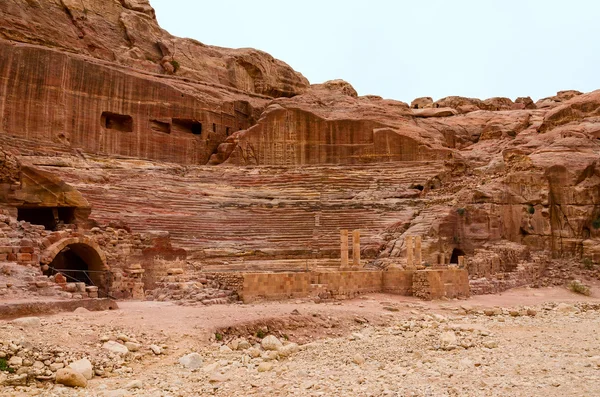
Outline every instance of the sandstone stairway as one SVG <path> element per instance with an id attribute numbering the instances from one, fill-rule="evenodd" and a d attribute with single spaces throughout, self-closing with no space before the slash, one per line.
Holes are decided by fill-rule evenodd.
<path id="1" fill-rule="evenodd" d="M 421 184 L 444 171 L 443 162 L 402 162 L 373 165 L 304 167 L 300 168 L 270 167 L 245 168 L 211 167 L 192 168 L 182 175 L 165 165 L 153 168 L 137 167 L 134 160 L 126 167 L 102 169 L 103 179 L 97 177 L 98 170 L 58 169 L 61 176 L 80 191 L 93 207 L 92 217 L 101 222 L 123 220 L 135 231 L 141 232 L 159 230 L 170 231 L 174 245 L 187 249 L 193 258 L 206 259 L 207 263 L 237 269 L 265 268 L 264 260 L 282 260 L 280 264 L 266 267 L 289 269 L 304 269 L 310 260 L 317 260 L 318 265 L 332 267 L 339 256 L 339 229 L 361 229 L 363 251 L 374 254 L 383 242 L 382 232 L 390 225 L 411 219 L 414 206 L 419 204 L 418 190 L 410 189 L 410 185 Z"/>

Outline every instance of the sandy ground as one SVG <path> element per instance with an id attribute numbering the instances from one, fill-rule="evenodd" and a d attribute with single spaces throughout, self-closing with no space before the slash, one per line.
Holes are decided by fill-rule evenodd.
<path id="1" fill-rule="evenodd" d="M 118 361 L 114 371 L 90 381 L 86 389 L 71 389 L 45 382 L 25 387 L 0 387 L 1 396 L 197 396 L 208 395 L 231 396 L 594 396 L 600 396 L 600 311 L 600 299 L 576 295 L 562 288 L 520 289 L 493 296 L 481 296 L 459 301 L 425 302 L 410 298 L 373 293 L 350 301 L 317 304 L 303 301 L 275 302 L 245 305 L 208 306 L 183 306 L 159 302 L 119 302 L 120 310 L 107 312 L 67 313 L 44 317 L 40 328 L 22 328 L 0 320 L 0 341 L 25 341 L 33 346 L 58 346 L 74 359 L 84 357 Z M 221 346 L 241 336 L 253 343 L 260 342 L 256 330 L 279 337 L 284 343 L 297 342 L 302 347 L 289 357 L 274 357 L 263 351 L 255 359 L 249 351 L 231 351 Z M 101 338 L 124 334 L 139 341 L 144 349 L 122 360 L 103 356 Z M 196 351 L 203 359 L 202 367 L 194 372 L 178 364 L 179 357 Z M 483 310 L 495 307 L 505 308 L 503 314 L 488 316 Z M 151 343 L 163 347 L 163 354 L 155 355 L 147 348 Z M 268 363 L 266 372 L 257 371 L 262 362 Z M 222 341 L 215 341 L 215 332 L 223 336 Z"/>

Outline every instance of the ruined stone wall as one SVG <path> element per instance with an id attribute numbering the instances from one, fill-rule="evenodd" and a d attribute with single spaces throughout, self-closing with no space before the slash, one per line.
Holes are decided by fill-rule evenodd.
<path id="1" fill-rule="evenodd" d="M 397 295 L 408 296 L 413 296 L 413 281 L 414 271 L 407 271 L 391 268 L 383 272 L 383 292 Z"/>
<path id="2" fill-rule="evenodd" d="M 237 293 L 244 302 L 250 302 L 255 300 L 264 299 L 274 300 L 306 297 L 310 294 L 311 278 L 311 273 L 301 272 L 303 273 L 243 273 L 243 285 L 242 290 Z"/>
<path id="3" fill-rule="evenodd" d="M 14 263 L 20 266 L 29 268 L 36 276 L 35 281 L 44 289 L 51 280 L 44 277 L 42 272 L 60 252 L 65 247 L 74 244 L 83 244 L 98 252 L 103 263 L 87 264 L 101 267 L 87 269 L 93 271 L 110 271 L 105 276 L 90 276 L 94 280 L 108 288 L 109 295 L 120 298 L 130 298 L 134 287 L 143 290 L 145 283 L 147 288 L 152 288 L 156 271 L 160 274 L 167 272 L 167 265 L 163 265 L 164 269 L 154 265 L 157 255 L 177 255 L 185 257 L 185 252 L 171 249 L 168 233 L 161 233 L 161 239 L 151 233 L 144 234 L 132 233 L 124 228 L 105 226 L 86 230 L 78 228 L 74 225 L 64 225 L 61 230 L 53 231 L 45 230 L 44 226 L 31 224 L 24 221 L 18 221 L 3 209 L 0 214 L 0 262 Z M 143 276 L 137 277 L 131 269 L 137 267 L 141 269 L 148 267 L 149 279 L 147 283 Z M 66 279 L 67 284 L 75 281 Z"/>
<path id="4" fill-rule="evenodd" d="M 451 269 L 430 270 L 417 272 L 394 269 L 387 271 L 322 271 L 286 273 L 250 273 L 242 272 L 211 275 L 220 281 L 221 288 L 234 291 L 245 303 L 263 299 L 268 300 L 313 297 L 317 299 L 343 299 L 352 298 L 361 294 L 383 292 L 407 296 L 416 296 L 426 299 L 469 297 L 469 284 L 468 275 L 465 270 Z"/>
<path id="5" fill-rule="evenodd" d="M 417 271 L 413 276 L 413 292 L 414 296 L 427 300 L 431 300 L 445 298 L 451 299 L 461 297 L 467 297 L 470 295 L 468 271 L 464 270 L 450 268 L 442 270 L 429 270 Z"/>
<path id="6" fill-rule="evenodd" d="M 323 285 L 325 289 L 332 298 L 352 298 L 357 295 L 361 294 L 370 293 L 381 292 L 383 288 L 383 274 L 379 271 L 337 271 L 333 272 L 315 272 L 313 278 L 313 284 Z"/>

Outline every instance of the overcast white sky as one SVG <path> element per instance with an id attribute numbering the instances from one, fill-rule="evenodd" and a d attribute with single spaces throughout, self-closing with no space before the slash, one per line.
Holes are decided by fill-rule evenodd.
<path id="1" fill-rule="evenodd" d="M 553 95 L 559 90 L 574 89 L 586 92 L 600 88 L 600 1 L 590 0 L 306 0 L 299 1 L 282 0 L 150 0 L 155 9 L 161 26 L 175 35 L 194 38 L 206 44 L 233 48 L 252 47 L 265 51 L 287 63 L 314 83 L 340 78 L 349 81 L 361 95 L 373 94 L 409 102 L 416 97 L 431 96 L 435 99 L 450 95 L 475 97 L 483 99 L 495 96 L 530 96 L 536 99 Z"/>

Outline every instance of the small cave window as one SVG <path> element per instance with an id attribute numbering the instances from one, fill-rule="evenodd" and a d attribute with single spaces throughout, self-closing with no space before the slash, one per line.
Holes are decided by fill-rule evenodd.
<path id="1" fill-rule="evenodd" d="M 213 132 L 216 132 L 217 131 L 217 127 L 215 123 L 214 124 L 213 122 L 212 127 Z"/>
<path id="2" fill-rule="evenodd" d="M 201 135 L 203 130 L 202 123 L 195 120 L 185 119 L 173 119 L 172 123 L 172 127 L 174 130 L 186 133 L 190 133 L 194 135 Z"/>
<path id="3" fill-rule="evenodd" d="M 230 134 L 230 127 L 226 127 L 226 136 L 229 136 Z"/>
<path id="4" fill-rule="evenodd" d="M 103 112 L 101 116 L 101 123 L 103 128 L 125 132 L 133 132 L 133 119 L 131 116 L 108 112 Z"/>
<path id="5" fill-rule="evenodd" d="M 454 250 L 453 248 L 452 254 L 450 260 L 450 264 L 458 264 L 459 260 L 457 259 L 461 256 L 465 256 L 465 252 L 463 250 L 456 248 Z"/>
<path id="6" fill-rule="evenodd" d="M 410 186 L 411 189 L 415 189 L 421 191 L 425 190 L 424 189 L 424 186 L 420 184 L 414 184 Z"/>
<path id="7" fill-rule="evenodd" d="M 17 209 L 18 213 L 17 217 L 18 221 L 25 221 L 35 225 L 42 225 L 47 230 L 52 231 L 57 230 L 58 226 L 63 225 L 71 224 L 75 223 L 75 208 L 67 207 L 57 207 L 35 208 L 21 207 Z"/>
<path id="8" fill-rule="evenodd" d="M 526 236 L 530 235 L 530 234 L 524 227 L 520 227 L 519 232 L 520 235 L 525 237 Z"/>
<path id="9" fill-rule="evenodd" d="M 591 235 L 591 231 L 588 227 L 584 227 L 582 231 L 582 238 L 585 239 L 589 239 Z"/>
<path id="10" fill-rule="evenodd" d="M 157 132 L 169 134 L 171 133 L 171 124 L 167 122 L 156 120 L 150 120 L 150 129 Z"/>

